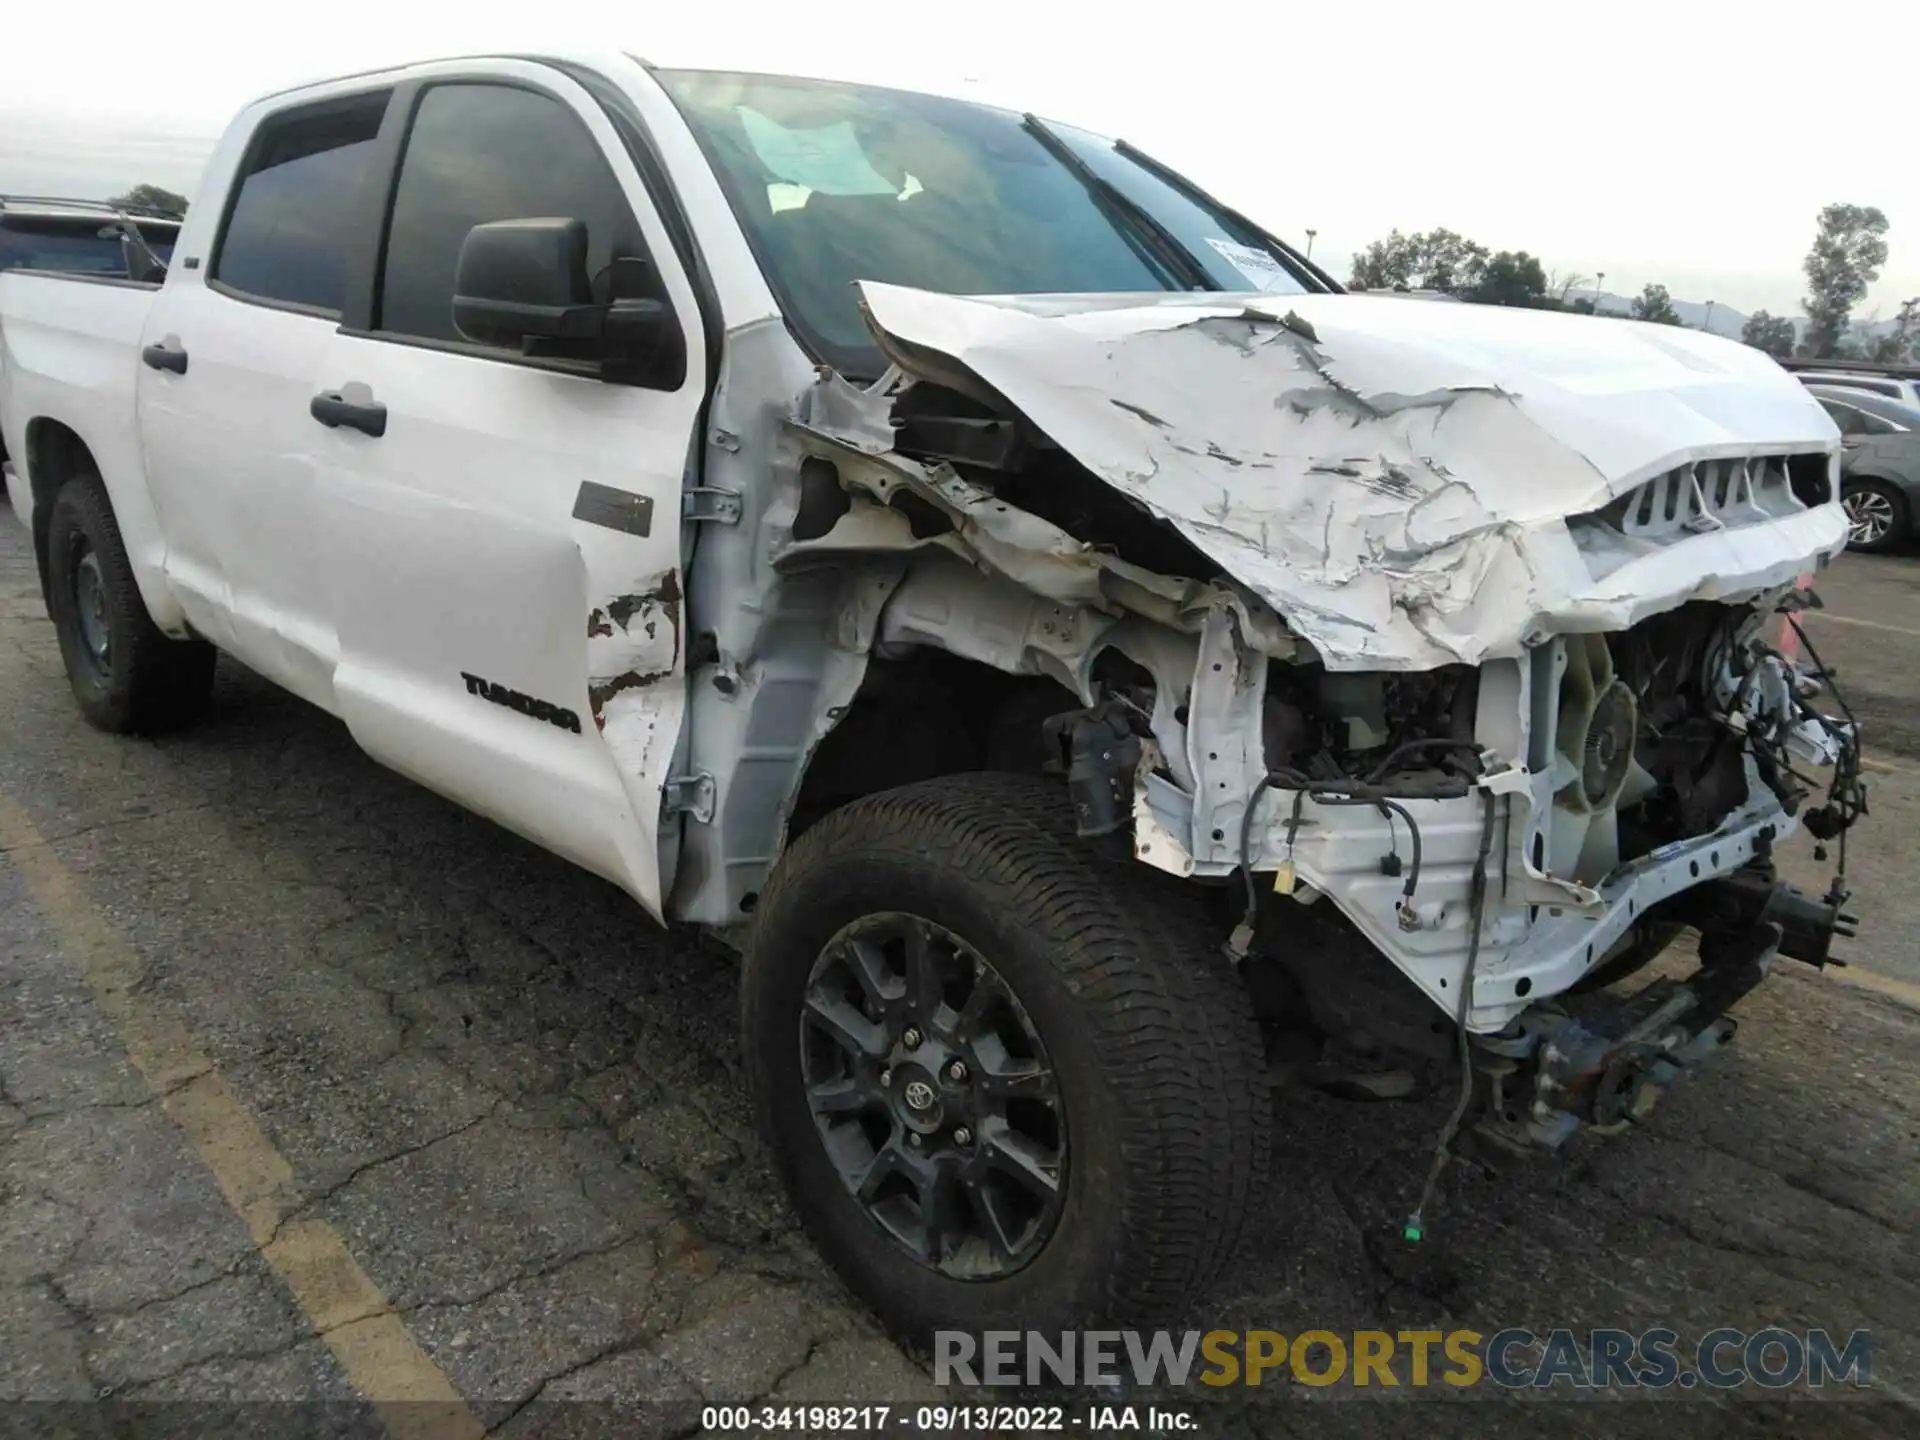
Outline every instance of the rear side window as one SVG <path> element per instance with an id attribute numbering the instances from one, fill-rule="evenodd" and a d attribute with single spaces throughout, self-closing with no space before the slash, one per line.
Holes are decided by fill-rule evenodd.
<path id="1" fill-rule="evenodd" d="M 1890 433 L 1894 428 L 1885 421 L 1854 407 L 1827 402 L 1823 402 L 1843 434 L 1858 435 Z"/>
<path id="2" fill-rule="evenodd" d="M 1897 398 L 1902 394 L 1897 382 L 1844 373 L 1820 374 L 1813 378 L 1813 383 L 1848 387 Z"/>
<path id="3" fill-rule="evenodd" d="M 245 160 L 210 273 L 214 281 L 247 297 L 338 314 L 343 304 L 348 253 L 355 237 L 361 188 L 390 92 L 380 92 L 302 107 L 267 119 L 256 133 Z"/>
<path id="4" fill-rule="evenodd" d="M 0 270 L 16 269 L 124 277 L 128 272 L 118 228 L 95 220 L 78 223 L 9 219 L 0 229 Z"/>
<path id="5" fill-rule="evenodd" d="M 546 94 L 499 84 L 451 83 L 429 88 L 420 99 L 403 156 L 384 251 L 376 328 L 386 333 L 467 344 L 452 323 L 452 299 L 459 251 L 470 229 L 484 222 L 537 217 L 576 218 L 587 225 L 589 276 L 603 277 L 611 258 L 644 256 L 644 243 L 621 188 L 593 136 L 567 107 Z"/>

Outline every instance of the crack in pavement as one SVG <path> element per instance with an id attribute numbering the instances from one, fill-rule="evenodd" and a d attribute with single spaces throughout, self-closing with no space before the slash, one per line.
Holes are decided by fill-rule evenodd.
<path id="1" fill-rule="evenodd" d="M 671 1221 L 664 1221 L 653 1231 L 627 1233 L 610 1243 L 577 1249 L 518 1272 L 471 1295 L 415 1301 L 395 1308 L 404 1317 L 423 1313 L 471 1309 L 515 1287 L 550 1277 L 582 1260 L 601 1258 L 633 1245 L 649 1244 L 656 1266 L 661 1261 L 656 1234 Z"/>
<path id="2" fill-rule="evenodd" d="M 151 812 L 101 820 L 69 830 L 50 834 L 43 833 L 37 843 L 52 847 L 69 840 L 96 833 L 113 831 L 179 815 L 206 811 L 213 804 L 209 800 Z M 0 854 L 12 854 L 16 846 L 0 844 Z"/>
<path id="3" fill-rule="evenodd" d="M 57 1276 L 47 1275 L 38 1282 L 59 1308 L 64 1311 L 75 1334 L 86 1333 L 87 1321 L 84 1310 L 71 1300 Z M 76 1347 L 78 1363 L 89 1387 L 97 1398 L 107 1398 L 111 1393 L 111 1387 L 104 1386 L 93 1366 L 93 1358 L 89 1347 L 83 1344 Z"/>
<path id="4" fill-rule="evenodd" d="M 130 1307 L 101 1307 L 90 1309 L 78 1307 L 81 1314 L 91 1322 L 130 1319 L 158 1306 L 174 1302 L 224 1282 L 247 1276 L 250 1270 L 247 1262 L 255 1257 L 248 1254 L 210 1277 L 190 1283 L 175 1291 L 150 1298 Z M 53 1272 L 57 1277 L 64 1272 Z"/>
<path id="5" fill-rule="evenodd" d="M 498 1434 L 526 1409 L 540 1401 L 548 1389 L 606 1360 L 627 1354 L 651 1349 L 662 1336 L 649 1336 L 636 1339 L 624 1338 L 540 1381 L 528 1394 L 515 1404 L 496 1422 L 486 1427 L 486 1434 Z M 676 1366 L 656 1353 L 654 1357 L 663 1368 L 685 1382 L 691 1390 L 704 1397 L 704 1391 Z"/>
<path id="6" fill-rule="evenodd" d="M 125 1396 L 137 1396 L 141 1391 L 216 1365 L 270 1359 L 287 1353 L 312 1340 L 313 1336 L 296 1334 L 289 1339 L 260 1349 L 224 1350 L 201 1356 L 172 1370 L 149 1376 L 128 1385 L 118 1392 L 111 1386 L 102 1386 L 97 1392 L 97 1398 L 108 1399 L 119 1393 Z"/>
<path id="7" fill-rule="evenodd" d="M 372 1158 L 357 1165 L 347 1174 L 318 1191 L 303 1195 L 299 1202 L 281 1214 L 262 1241 L 261 1248 L 265 1249 L 277 1240 L 284 1227 L 311 1218 L 316 1210 L 370 1172 L 423 1153 L 494 1118 L 507 1102 L 502 1098 L 496 1098 L 486 1111 L 429 1139 L 393 1152 Z"/>

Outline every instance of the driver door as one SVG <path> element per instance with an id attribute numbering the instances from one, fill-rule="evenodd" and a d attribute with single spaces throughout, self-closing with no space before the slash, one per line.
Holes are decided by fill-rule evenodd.
<path id="1" fill-rule="evenodd" d="M 501 59 L 438 67 L 397 93 L 392 123 L 403 130 L 365 325 L 346 324 L 327 344 L 312 410 L 321 452 L 315 544 L 324 551 L 324 603 L 338 633 L 335 706 L 362 747 L 395 769 L 623 886 L 660 916 L 663 854 L 677 854 L 677 826 L 663 844 L 662 790 L 674 758 L 685 708 L 680 501 L 706 366 L 695 298 L 646 190 L 608 121 L 586 93 L 552 68 Z M 687 364 L 675 384 L 611 383 L 592 361 L 540 359 L 467 340 L 452 324 L 454 267 L 472 226 L 535 216 L 577 218 L 588 227 L 588 273 L 604 273 L 611 259 L 638 262 L 682 329 Z"/>

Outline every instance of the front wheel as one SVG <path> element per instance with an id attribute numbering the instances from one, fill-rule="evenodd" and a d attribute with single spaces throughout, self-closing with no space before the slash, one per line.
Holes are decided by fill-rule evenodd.
<path id="1" fill-rule="evenodd" d="M 757 909 L 743 977 L 745 1050 L 757 1121 L 810 1235 L 845 1280 L 899 1335 L 925 1345 L 935 1329 L 1076 1328 L 1103 1321 L 1137 1325 L 1173 1318 L 1228 1260 L 1265 1174 L 1272 1112 L 1257 1028 L 1245 992 L 1183 896 L 1162 893 L 1155 875 L 1076 840 L 1066 795 L 1041 780 L 999 774 L 949 777 L 862 799 L 820 821 L 785 855 Z"/>
<path id="2" fill-rule="evenodd" d="M 1905 539 L 1908 526 L 1908 515 L 1905 497 L 1897 488 L 1882 481 L 1870 478 L 1847 483 L 1843 488 L 1842 503 L 1849 522 L 1849 548 L 1869 553 L 1882 553 L 1892 550 Z"/>

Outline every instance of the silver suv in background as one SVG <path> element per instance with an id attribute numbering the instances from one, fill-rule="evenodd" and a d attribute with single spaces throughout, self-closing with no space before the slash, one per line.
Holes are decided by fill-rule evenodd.
<path id="1" fill-rule="evenodd" d="M 1842 502 L 1848 516 L 1850 548 L 1881 554 L 1899 547 L 1914 537 L 1915 514 L 1920 514 L 1920 409 L 1854 385 L 1808 384 L 1808 388 L 1842 431 Z"/>

